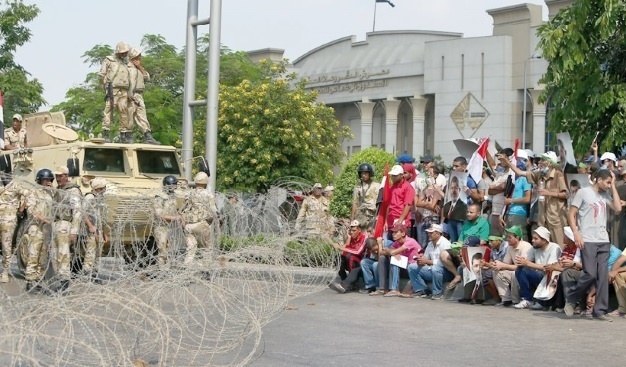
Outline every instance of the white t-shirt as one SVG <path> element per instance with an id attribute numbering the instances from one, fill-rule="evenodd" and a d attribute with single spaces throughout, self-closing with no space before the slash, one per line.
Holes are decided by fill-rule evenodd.
<path id="1" fill-rule="evenodd" d="M 440 253 L 445 250 L 451 249 L 451 244 L 448 239 L 442 236 L 438 241 L 437 247 L 430 241 L 424 253 L 424 258 L 429 259 L 433 261 L 433 266 L 440 264 Z"/>
<path id="2" fill-rule="evenodd" d="M 539 265 L 545 265 L 552 264 L 557 262 L 561 255 L 561 248 L 556 243 L 550 242 L 547 247 L 543 250 L 535 248 L 531 249 L 528 253 L 528 260 L 533 262 Z"/>

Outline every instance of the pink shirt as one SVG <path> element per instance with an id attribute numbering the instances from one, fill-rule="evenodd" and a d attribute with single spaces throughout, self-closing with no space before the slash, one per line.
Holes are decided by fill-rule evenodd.
<path id="1" fill-rule="evenodd" d="M 408 257 L 409 263 L 414 263 L 417 261 L 413 259 L 414 256 L 418 256 L 419 251 L 421 250 L 421 246 L 419 244 L 416 240 L 408 236 L 404 238 L 404 243 L 402 244 L 396 241 L 390 246 L 397 249 L 404 246 L 406 248 L 400 255 Z"/>
<path id="2" fill-rule="evenodd" d="M 390 189 L 391 193 L 390 197 L 390 201 L 387 214 L 387 224 L 390 229 L 392 227 L 394 220 L 399 218 L 407 205 L 411 206 L 414 201 L 415 192 L 412 186 L 404 178 L 400 183 L 391 185 Z M 409 213 L 405 219 L 404 224 L 408 227 L 410 227 L 411 223 L 410 221 L 411 217 Z"/>

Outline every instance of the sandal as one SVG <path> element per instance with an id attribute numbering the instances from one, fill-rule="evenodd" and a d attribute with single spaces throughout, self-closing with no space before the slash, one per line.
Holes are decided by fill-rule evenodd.
<path id="1" fill-rule="evenodd" d="M 626 317 L 626 313 L 624 313 L 616 309 L 617 310 L 615 310 L 611 312 L 607 313 L 607 316 L 620 317 Z"/>
<path id="2" fill-rule="evenodd" d="M 448 290 L 454 290 L 459 283 L 460 283 L 462 279 L 460 276 L 456 276 L 449 284 L 446 288 Z"/>
<path id="3" fill-rule="evenodd" d="M 373 296 L 384 295 L 385 293 L 385 291 L 380 289 L 378 290 L 376 290 L 370 293 L 369 292 L 369 296 Z"/>
<path id="4" fill-rule="evenodd" d="M 399 292 L 398 297 L 403 298 L 413 298 L 413 295 L 411 294 L 404 293 L 400 293 Z"/>
<path id="5" fill-rule="evenodd" d="M 396 290 L 393 290 L 389 292 L 384 295 L 384 297 L 396 297 L 400 295 L 401 293 Z"/>

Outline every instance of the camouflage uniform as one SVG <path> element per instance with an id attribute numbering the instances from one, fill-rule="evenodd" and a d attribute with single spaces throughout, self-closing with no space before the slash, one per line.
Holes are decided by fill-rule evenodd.
<path id="1" fill-rule="evenodd" d="M 163 265 L 166 263 L 169 239 L 176 230 L 180 227 L 180 223 L 173 221 L 169 222 L 162 218 L 165 216 L 178 216 L 177 200 L 174 193 L 160 193 L 155 197 L 154 206 L 155 219 L 154 226 L 154 235 L 158 250 L 158 264 Z"/>
<path id="2" fill-rule="evenodd" d="M 361 183 L 355 187 L 354 192 L 353 199 L 357 206 L 354 219 L 358 221 L 365 228 L 370 228 L 374 226 L 376 219 L 376 204 L 380 188 L 380 183 L 372 181 L 370 184 Z"/>
<path id="3" fill-rule="evenodd" d="M 306 224 L 306 231 L 315 234 L 320 235 L 327 232 L 328 228 L 328 200 L 322 196 L 318 198 L 312 195 L 308 195 L 303 202 L 300 211 L 296 220 L 296 230 L 302 229 L 302 221 L 304 220 Z"/>
<path id="4" fill-rule="evenodd" d="M 20 206 L 22 201 L 28 194 L 27 190 L 23 189 L 15 181 L 11 181 L 7 186 L 0 188 L 0 238 L 2 243 L 3 265 L 2 282 L 8 281 L 8 275 L 12 254 L 12 237 L 17 224 L 17 211 Z"/>
<path id="5" fill-rule="evenodd" d="M 131 86 L 130 75 L 130 71 L 126 61 L 117 57 L 116 55 L 111 55 L 106 57 L 98 74 L 99 80 L 104 87 L 110 82 L 112 83 L 114 99 L 114 105 L 118 110 L 120 122 L 120 132 L 125 132 L 132 131 L 132 122 L 129 118 L 128 92 Z M 102 126 L 103 130 L 110 130 L 111 123 L 110 118 L 110 101 L 107 101 L 103 115 L 103 122 Z"/>
<path id="6" fill-rule="evenodd" d="M 16 149 L 21 149 L 26 147 L 27 137 L 25 128 L 21 128 L 19 132 L 16 132 L 12 127 L 4 130 L 4 135 L 5 143 L 5 147 L 11 145 L 16 147 Z"/>
<path id="7" fill-rule="evenodd" d="M 55 269 L 59 276 L 64 279 L 69 279 L 70 275 L 70 236 L 73 235 L 77 236 L 81 222 L 81 204 L 82 194 L 79 187 L 75 184 L 69 183 L 63 187 L 58 187 L 55 193 L 54 198 L 57 204 L 54 211 L 55 219 L 53 230 L 53 242 L 56 254 Z"/>
<path id="8" fill-rule="evenodd" d="M 211 230 L 212 225 L 217 212 L 215 201 L 213 195 L 206 189 L 197 188 L 190 191 L 186 200 L 186 204 L 181 212 L 185 225 L 186 255 L 185 260 L 185 264 L 189 264 L 193 261 L 197 248 L 198 241 L 206 247 L 209 243 Z"/>
<path id="9" fill-rule="evenodd" d="M 95 258 L 99 255 L 98 246 L 104 243 L 104 235 L 103 231 L 105 222 L 106 224 L 107 207 L 104 201 L 104 195 L 94 195 L 92 192 L 85 195 L 82 206 L 83 210 L 89 218 L 89 220 L 96 229 L 96 233 L 90 233 L 88 227 L 86 230 L 86 244 L 85 253 L 83 261 L 83 271 L 88 272 L 93 270 L 94 266 Z"/>
<path id="10" fill-rule="evenodd" d="M 44 233 L 48 233 L 49 229 L 49 225 L 34 217 L 34 214 L 52 221 L 53 214 L 52 210 L 54 203 L 52 188 L 39 187 L 29 191 L 27 198 L 27 206 L 30 218 L 29 224 L 24 239 L 28 247 L 28 255 L 26 263 L 25 278 L 28 281 L 38 281 L 42 279 L 45 271 L 46 264 L 43 263 L 47 252 L 42 248 L 44 240 Z"/>
<path id="11" fill-rule="evenodd" d="M 149 80 L 150 78 L 149 74 L 144 75 L 134 64 L 130 63 L 128 65 L 130 73 L 131 87 L 132 95 L 134 99 L 132 116 L 134 121 L 137 125 L 142 133 L 148 132 L 152 131 L 147 117 L 145 103 L 143 97 L 143 93 L 145 89 L 145 80 Z"/>

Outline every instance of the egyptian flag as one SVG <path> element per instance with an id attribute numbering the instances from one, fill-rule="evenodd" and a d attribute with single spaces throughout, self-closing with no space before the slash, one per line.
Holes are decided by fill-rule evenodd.
<path id="1" fill-rule="evenodd" d="M 468 163 L 468 168 L 467 166 L 468 173 L 477 184 L 482 180 L 482 176 L 483 164 L 485 158 L 487 154 L 487 150 L 489 142 L 489 138 L 487 138 L 483 141 L 482 141 L 478 148 L 474 153 Z"/>
<path id="2" fill-rule="evenodd" d="M 390 202 L 391 194 L 391 188 L 388 177 L 389 166 L 390 165 L 386 164 L 384 170 L 383 176 L 381 184 L 381 191 L 379 197 L 378 213 L 374 233 L 374 238 L 382 237 L 384 228 L 386 221 L 386 215 L 388 207 Z"/>

